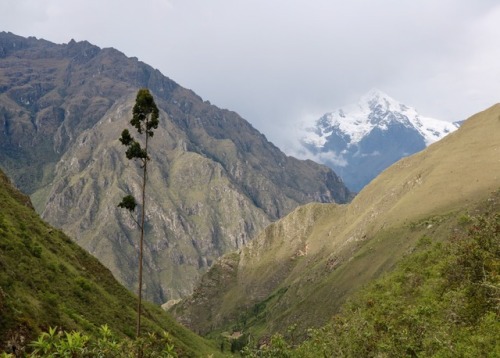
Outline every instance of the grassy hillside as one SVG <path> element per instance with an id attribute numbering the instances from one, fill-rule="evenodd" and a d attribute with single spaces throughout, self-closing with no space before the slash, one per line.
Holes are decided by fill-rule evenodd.
<path id="1" fill-rule="evenodd" d="M 0 171 L 0 351 L 5 350 L 13 345 L 20 347 L 35 339 L 40 332 L 54 326 L 67 330 L 80 330 L 91 334 L 96 332 L 101 325 L 107 324 L 113 332 L 123 337 L 127 336 L 132 337 L 135 333 L 135 320 L 136 298 L 115 280 L 111 273 L 93 257 L 79 247 L 61 232 L 44 223 L 32 208 L 29 198 L 15 189 L 4 174 Z M 144 332 L 161 332 L 165 330 L 171 333 L 176 348 L 182 356 L 203 356 L 215 352 L 210 344 L 178 324 L 157 306 L 145 304 Z"/>
<path id="2" fill-rule="evenodd" d="M 500 346 L 498 342 L 500 329 L 500 190 L 475 209 L 473 216 L 462 216 L 443 243 L 433 235 L 421 237 L 412 253 L 401 260 L 395 270 L 372 283 L 358 293 L 343 306 L 340 314 L 336 315 L 324 328 L 308 331 L 308 339 L 298 346 L 294 330 L 290 329 L 286 338 L 275 336 L 260 350 L 247 349 L 249 356 L 268 357 L 404 357 L 430 356 L 449 357 L 500 357 Z"/>
<path id="3" fill-rule="evenodd" d="M 226 330 L 243 331 L 256 337 L 275 332 L 286 332 L 288 326 L 295 325 L 297 332 L 305 333 L 308 328 L 322 326 L 338 311 L 345 300 L 361 287 L 391 269 L 403 257 L 413 251 L 423 235 L 442 242 L 461 217 L 472 214 L 476 207 L 498 189 L 500 184 L 500 143 L 497 138 L 500 131 L 500 104 L 467 120 L 460 129 L 421 152 L 398 162 L 386 170 L 362 191 L 349 205 L 313 204 L 301 207 L 286 217 L 270 226 L 256 239 L 232 257 L 233 265 L 216 264 L 192 296 L 174 307 L 172 311 L 182 322 L 203 334 L 216 334 Z"/>

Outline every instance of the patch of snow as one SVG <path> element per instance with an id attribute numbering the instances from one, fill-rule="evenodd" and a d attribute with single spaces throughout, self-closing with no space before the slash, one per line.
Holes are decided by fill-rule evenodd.
<path id="1" fill-rule="evenodd" d="M 347 141 L 349 146 L 357 144 L 376 127 L 383 130 L 387 130 L 389 124 L 395 121 L 401 123 L 406 126 L 415 128 L 423 137 L 426 145 L 432 144 L 458 128 L 457 124 L 422 116 L 413 108 L 400 103 L 378 89 L 372 89 L 360 99 L 358 103 L 347 106 L 326 114 L 316 121 L 313 127 L 306 128 L 301 142 L 321 148 L 327 143 L 329 137 L 334 131 L 348 137 Z"/>

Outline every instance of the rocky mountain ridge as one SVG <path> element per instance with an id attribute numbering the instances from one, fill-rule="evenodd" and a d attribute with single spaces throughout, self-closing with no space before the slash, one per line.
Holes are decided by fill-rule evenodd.
<path id="1" fill-rule="evenodd" d="M 0 95 L 0 164 L 19 187 L 30 193 L 35 206 L 45 219 L 74 237 L 79 244 L 100 259 L 122 283 L 135 291 L 136 228 L 132 219 L 115 207 L 124 194 L 137 193 L 139 180 L 135 164 L 128 162 L 118 139 L 123 128 L 128 126 L 136 91 L 142 86 L 150 89 L 160 110 L 160 126 L 152 141 L 152 160 L 149 175 L 145 264 L 146 275 L 146 297 L 159 303 L 189 294 L 200 274 L 206 270 L 215 259 L 224 253 L 241 247 L 268 224 L 307 202 L 345 202 L 351 200 L 351 194 L 332 170 L 311 161 L 301 161 L 284 154 L 246 121 L 233 112 L 220 109 L 180 86 L 149 66 L 114 49 L 101 49 L 86 42 L 75 42 L 59 45 L 32 38 L 27 39 L 7 33 L 0 33 L 0 75 L 2 86 Z"/>

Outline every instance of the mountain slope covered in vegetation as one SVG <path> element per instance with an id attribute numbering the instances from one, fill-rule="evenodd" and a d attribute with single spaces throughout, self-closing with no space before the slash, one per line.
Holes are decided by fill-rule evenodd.
<path id="1" fill-rule="evenodd" d="M 91 334 L 98 332 L 100 326 L 106 324 L 116 334 L 122 337 L 133 337 L 135 333 L 137 300 L 128 290 L 117 282 L 109 270 L 60 231 L 42 221 L 32 207 L 29 198 L 15 189 L 4 174 L 0 171 L 0 350 L 8 351 L 15 345 L 19 350 L 37 337 L 39 333 L 53 327 L 69 331 L 77 330 Z M 171 317 L 158 307 L 147 303 L 144 308 L 143 322 L 144 332 L 170 332 L 175 348 L 183 355 L 194 356 L 213 353 L 213 348 L 209 343 L 178 324 Z"/>
<path id="2" fill-rule="evenodd" d="M 430 236 L 423 236 L 418 242 L 413 252 L 404 257 L 394 270 L 371 283 L 343 305 L 340 313 L 334 316 L 326 326 L 308 331 L 306 341 L 298 345 L 293 326 L 285 337 L 275 336 L 266 345 L 256 350 L 251 346 L 247 347 L 250 356 L 267 357 L 283 356 L 292 357 L 376 357 L 380 356 L 496 357 L 500 356 L 500 346 L 497 341 L 500 334 L 500 191 L 498 191 L 475 209 L 473 215 L 462 215 L 446 240 Z"/>

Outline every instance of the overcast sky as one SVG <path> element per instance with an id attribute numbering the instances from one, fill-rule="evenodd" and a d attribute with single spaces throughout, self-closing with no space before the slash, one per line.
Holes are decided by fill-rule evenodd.
<path id="1" fill-rule="evenodd" d="M 213 0 L 0 0 L 0 31 L 9 31 L 22 36 L 33 36 L 58 43 L 86 40 L 101 47 L 114 47 L 129 56 L 134 56 L 158 69 L 165 75 L 220 107 L 236 111 L 276 144 L 285 147 L 292 128 L 300 121 L 315 119 L 327 112 L 355 101 L 371 88 L 379 88 L 397 100 L 414 107 L 423 115 L 451 121 L 461 120 L 500 101 L 500 3 L 494 0 Z"/>

